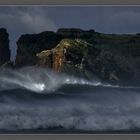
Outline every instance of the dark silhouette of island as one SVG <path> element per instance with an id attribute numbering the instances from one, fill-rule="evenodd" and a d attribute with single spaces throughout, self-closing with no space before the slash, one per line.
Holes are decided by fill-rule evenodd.
<path id="1" fill-rule="evenodd" d="M 117 83 L 134 80 L 135 79 L 140 79 L 140 34 L 106 34 L 97 32 L 93 30 L 88 30 L 86 31 L 81 29 L 69 28 L 62 28 L 55 32 L 51 31 L 46 31 L 36 34 L 25 34 L 20 37 L 17 41 L 17 51 L 16 58 L 14 63 L 11 62 L 10 57 L 9 40 L 7 30 L 1 27 L 0 32 L 0 67 L 10 67 L 19 68 L 27 66 L 31 66 L 48 68 L 52 69 L 57 72 L 70 74 L 91 79 L 95 76 L 98 76 L 101 80 Z"/>

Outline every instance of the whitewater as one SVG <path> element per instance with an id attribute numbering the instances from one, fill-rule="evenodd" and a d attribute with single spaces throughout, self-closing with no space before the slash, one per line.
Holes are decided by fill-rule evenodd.
<path id="1" fill-rule="evenodd" d="M 55 72 L 48 69 L 28 67 L 25 68 L 17 69 L 4 69 L 0 70 L 0 133 L 5 132 L 14 132 L 18 133 L 26 130 L 26 132 L 36 132 L 36 130 L 40 130 L 39 133 L 63 133 L 68 132 L 66 133 L 80 132 L 85 133 L 110 132 L 108 133 L 118 132 L 129 131 L 130 133 L 135 131 L 139 133 L 140 127 L 140 86 L 129 86 L 113 85 L 108 83 L 104 83 L 99 79 L 88 80 L 70 75 L 62 74 L 58 74 Z"/>
<path id="2" fill-rule="evenodd" d="M 25 89 L 39 93 L 45 93 L 54 91 L 67 84 L 68 85 L 80 85 L 99 86 L 105 87 L 120 88 L 140 88 L 140 87 L 126 86 L 128 87 L 116 85 L 112 85 L 108 83 L 102 83 L 99 79 L 94 80 L 94 79 L 89 81 L 83 78 L 78 78 L 74 76 L 69 76 L 65 74 L 58 74 L 55 72 L 51 70 L 47 69 L 31 67 L 25 67 L 27 68 L 22 68 L 17 70 L 9 69 L 4 69 L 0 71 L 0 90 L 5 90 L 21 88 Z"/>

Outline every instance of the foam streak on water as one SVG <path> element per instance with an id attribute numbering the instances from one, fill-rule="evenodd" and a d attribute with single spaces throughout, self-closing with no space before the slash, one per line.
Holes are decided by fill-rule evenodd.
<path id="1" fill-rule="evenodd" d="M 39 93 L 53 92 L 66 84 L 73 85 L 80 85 L 99 86 L 105 87 L 120 88 L 132 88 L 134 87 L 121 87 L 117 85 L 104 84 L 99 81 L 94 81 L 94 78 L 93 81 L 89 81 L 82 78 L 76 78 L 76 77 L 59 74 L 59 75 L 54 72 L 47 69 L 36 68 L 32 67 L 25 67 L 27 68 L 17 69 L 19 70 L 5 69 L 0 71 L 0 90 L 7 90 L 12 89 L 21 88 L 33 91 Z M 139 88 L 140 87 L 136 87 L 134 88 Z"/>
<path id="2" fill-rule="evenodd" d="M 57 127 L 61 126 L 66 129 L 72 129 L 92 131 L 109 130 L 129 130 L 137 128 L 140 129 L 140 90 L 134 90 L 135 87 L 121 87 L 117 85 L 105 84 L 99 81 L 89 81 L 82 78 L 78 78 L 71 76 L 57 74 L 49 70 L 29 67 L 16 70 L 6 69 L 0 71 L 0 129 L 13 130 L 27 129 L 50 128 Z M 49 96 L 44 94 L 52 93 L 57 91 L 62 88 L 61 92 L 65 92 L 63 96 L 55 94 Z M 68 96 L 67 92 L 70 93 Z M 83 90 L 81 94 L 81 89 Z M 15 89 L 17 90 L 10 90 Z"/>

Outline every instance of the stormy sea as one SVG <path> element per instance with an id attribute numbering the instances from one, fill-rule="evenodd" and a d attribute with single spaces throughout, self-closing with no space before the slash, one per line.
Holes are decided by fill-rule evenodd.
<path id="1" fill-rule="evenodd" d="M 12 133 L 17 134 L 21 133 L 50 134 L 50 133 L 57 134 L 75 134 L 80 133 L 84 134 L 111 133 L 140 133 L 140 87 L 135 85 L 112 85 L 108 83 L 103 83 L 100 79 L 96 78 L 89 81 L 83 78 L 76 77 L 63 74 L 58 74 L 52 71 L 46 69 L 27 67 L 28 68 L 15 69 L 17 70 L 9 69 L 4 69 L 0 70 L 0 133 Z"/>

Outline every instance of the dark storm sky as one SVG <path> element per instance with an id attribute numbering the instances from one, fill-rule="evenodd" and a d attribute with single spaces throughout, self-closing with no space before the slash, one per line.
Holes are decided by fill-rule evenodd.
<path id="1" fill-rule="evenodd" d="M 16 51 L 16 41 L 21 34 L 28 33 L 36 33 L 47 30 L 52 30 L 56 31 L 58 28 L 63 27 L 72 27 L 86 29 L 94 29 L 97 31 L 107 33 L 135 33 L 140 32 L 140 7 L 136 6 L 81 6 L 45 6 L 11 6 L 1 6 L 0 9 L 0 26 L 3 27 L 7 28 L 8 31 L 10 35 L 10 44 L 12 52 L 12 58 L 14 58 Z"/>

